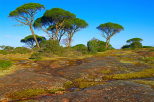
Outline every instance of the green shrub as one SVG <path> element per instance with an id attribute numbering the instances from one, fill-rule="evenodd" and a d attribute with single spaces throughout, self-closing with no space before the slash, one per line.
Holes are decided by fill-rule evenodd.
<path id="1" fill-rule="evenodd" d="M 30 53 L 32 51 L 30 49 L 23 47 L 18 47 L 14 48 L 9 46 L 5 46 L 5 48 L 4 46 L 2 50 L 0 50 L 0 54 L 6 55 L 7 54 L 14 54 L 18 53 L 23 54 Z"/>
<path id="2" fill-rule="evenodd" d="M 8 51 L 13 51 L 14 49 L 14 47 L 9 46 L 5 46 L 3 50 Z"/>
<path id="3" fill-rule="evenodd" d="M 143 46 L 143 48 L 154 48 L 153 46 Z"/>
<path id="4" fill-rule="evenodd" d="M 94 39 L 91 40 L 87 42 L 88 51 L 92 53 L 94 53 L 98 52 L 98 41 L 100 40 Z"/>
<path id="5" fill-rule="evenodd" d="M 12 66 L 12 62 L 10 61 L 4 60 L 0 60 L 0 70 L 5 70 Z"/>
<path id="6" fill-rule="evenodd" d="M 87 47 L 83 44 L 79 44 L 72 47 L 72 48 L 77 51 L 82 53 L 83 54 L 87 54 L 88 52 L 86 51 L 88 51 Z"/>
<path id="7" fill-rule="evenodd" d="M 89 41 L 88 41 L 87 45 L 88 47 L 88 51 L 92 53 L 101 52 L 106 51 L 104 50 L 108 50 L 104 47 L 106 46 L 106 42 L 98 40 L 99 39 L 93 39 Z M 112 49 L 112 47 L 113 46 L 109 45 L 109 49 Z"/>
<path id="8" fill-rule="evenodd" d="M 31 51 L 31 50 L 27 48 L 23 47 L 16 47 L 13 52 L 16 53 L 24 54 L 32 52 Z"/>
<path id="9" fill-rule="evenodd" d="M 130 45 L 124 45 L 124 47 L 123 45 L 121 49 L 126 49 L 130 48 Z"/>
<path id="10" fill-rule="evenodd" d="M 58 41 L 56 40 L 45 40 L 47 41 L 42 41 L 42 43 L 40 45 L 42 49 L 42 52 L 45 53 L 56 55 L 62 55 L 64 51 L 64 48 L 61 46 L 60 45 Z"/>
<path id="11" fill-rule="evenodd" d="M 10 53 L 4 50 L 0 50 L 0 54 L 6 55 Z"/>
<path id="12" fill-rule="evenodd" d="M 8 46 L 2 45 L 4 46 L 0 46 L 1 50 L 0 49 L 0 54 L 3 54 L 4 55 L 12 53 L 12 52 L 14 49 L 14 47 Z"/>

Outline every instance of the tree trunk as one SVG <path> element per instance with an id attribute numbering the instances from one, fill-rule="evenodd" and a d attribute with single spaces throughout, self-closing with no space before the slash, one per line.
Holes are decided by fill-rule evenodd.
<path id="1" fill-rule="evenodd" d="M 30 29 L 36 43 L 36 45 L 39 49 L 40 47 L 38 41 L 34 32 L 32 25 L 30 25 Z"/>
<path id="2" fill-rule="evenodd" d="M 106 41 L 106 49 L 108 49 L 110 41 L 110 38 L 107 38 Z"/>
<path id="3" fill-rule="evenodd" d="M 68 46 L 70 49 L 71 46 L 72 38 L 68 38 Z"/>
<path id="4" fill-rule="evenodd" d="M 68 46 L 70 49 L 72 41 L 73 33 L 69 33 L 71 34 L 68 34 Z"/>

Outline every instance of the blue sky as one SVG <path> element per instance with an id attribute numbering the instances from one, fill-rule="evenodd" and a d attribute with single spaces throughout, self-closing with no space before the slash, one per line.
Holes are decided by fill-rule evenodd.
<path id="1" fill-rule="evenodd" d="M 115 48 L 119 48 L 127 42 L 125 41 L 131 38 L 138 37 L 144 39 L 143 44 L 144 45 L 149 45 L 154 46 L 154 0 L 0 0 L 0 45 L 20 46 L 24 45 L 20 43 L 20 39 L 30 34 L 29 28 L 25 26 L 21 26 L 14 20 L 8 17 L 9 12 L 13 10 L 19 6 L 23 5 L 24 3 L 28 3 L 32 2 L 39 3 L 43 4 L 46 8 L 46 9 L 57 8 L 62 8 L 71 12 L 77 15 L 77 17 L 81 18 L 85 20 L 89 23 L 88 27 L 75 34 L 73 42 L 73 45 L 82 43 L 86 45 L 86 42 L 94 37 L 104 41 L 106 40 L 101 36 L 99 31 L 95 28 L 100 24 L 108 22 L 112 22 L 120 24 L 126 29 L 120 33 L 116 35 L 111 39 L 111 43 Z M 36 33 L 40 35 L 47 36 L 43 32 L 36 30 Z M 45 10 L 36 15 L 39 17 L 43 14 Z"/>

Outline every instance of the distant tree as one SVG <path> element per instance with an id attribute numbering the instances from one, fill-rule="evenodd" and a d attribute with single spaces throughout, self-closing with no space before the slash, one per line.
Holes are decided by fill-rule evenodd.
<path id="1" fill-rule="evenodd" d="M 58 40 L 60 42 L 62 37 L 64 36 L 65 32 L 63 28 L 64 28 L 64 23 L 70 19 L 77 17 L 72 13 L 68 11 L 64 10 L 60 8 L 52 8 L 54 9 L 47 10 L 42 17 L 39 18 L 35 21 L 33 26 L 36 28 L 42 29 L 45 32 L 49 35 L 50 39 Z"/>
<path id="2" fill-rule="evenodd" d="M 142 48 L 143 47 L 141 42 L 135 42 L 130 44 L 130 48 L 134 48 L 132 49 L 138 48 Z"/>
<path id="3" fill-rule="evenodd" d="M 126 41 L 128 44 L 123 46 L 122 49 L 127 48 L 132 48 L 133 49 L 138 48 L 142 48 L 143 47 L 141 42 L 144 40 L 140 38 L 133 38 L 131 39 L 130 39 Z"/>
<path id="4" fill-rule="evenodd" d="M 36 3 L 29 3 L 25 4 L 17 8 L 13 11 L 10 12 L 9 17 L 13 17 L 16 21 L 22 24 L 29 26 L 31 32 L 35 40 L 37 47 L 40 48 L 39 44 L 35 35 L 33 28 L 34 18 L 36 14 L 39 10 L 44 9 L 44 6 L 40 4 Z"/>
<path id="5" fill-rule="evenodd" d="M 23 39 L 19 42 L 25 43 L 29 48 L 34 48 L 36 44 L 36 42 L 33 36 L 34 35 L 30 35 L 28 36 L 27 36 Z M 46 38 L 41 36 L 35 35 L 37 40 L 39 44 L 43 41 L 47 39 Z"/>
<path id="6" fill-rule="evenodd" d="M 134 38 L 127 40 L 127 44 L 128 43 L 140 42 L 144 40 L 140 38 L 139 38 Z"/>
<path id="7" fill-rule="evenodd" d="M 130 45 L 130 48 L 134 48 L 132 49 L 137 48 L 142 48 L 142 43 L 140 43 L 144 40 L 140 38 L 133 38 L 128 40 L 127 39 L 127 43 L 131 44 Z"/>
<path id="8" fill-rule="evenodd" d="M 87 27 L 88 26 L 87 22 L 81 19 L 77 18 L 72 18 L 74 19 L 69 20 L 66 22 L 65 23 L 64 27 L 65 26 L 64 28 L 66 32 L 67 40 L 68 40 L 67 43 L 68 41 L 67 47 L 71 47 L 72 39 L 75 33 L 81 30 L 82 29 Z"/>
<path id="9" fill-rule="evenodd" d="M 109 23 L 102 24 L 97 27 L 97 29 L 101 31 L 102 32 L 102 36 L 106 39 L 106 48 L 108 48 L 110 43 L 110 39 L 117 33 L 118 33 L 122 30 L 124 30 L 123 26 L 122 26 L 118 24 L 109 22 Z"/>

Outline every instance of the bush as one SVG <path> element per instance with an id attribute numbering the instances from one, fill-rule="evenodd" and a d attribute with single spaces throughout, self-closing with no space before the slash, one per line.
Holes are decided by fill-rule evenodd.
<path id="1" fill-rule="evenodd" d="M 98 40 L 99 39 L 93 39 L 89 41 L 88 41 L 87 45 L 88 47 L 88 51 L 92 53 L 101 52 L 106 51 L 104 50 L 108 50 L 105 48 L 106 42 Z M 110 45 L 109 48 L 110 49 L 113 47 Z"/>
<path id="2" fill-rule="evenodd" d="M 143 46 L 143 48 L 154 48 L 153 46 Z"/>
<path id="3" fill-rule="evenodd" d="M 83 44 L 79 44 L 72 47 L 72 48 L 77 51 L 82 53 L 83 54 L 87 54 L 88 52 L 86 51 L 88 51 L 87 47 Z"/>
<path id="4" fill-rule="evenodd" d="M 124 47 L 123 45 L 121 49 L 126 49 L 130 48 L 130 45 L 124 45 Z"/>
<path id="5" fill-rule="evenodd" d="M 0 49 L 0 54 L 4 54 L 4 55 L 12 53 L 12 52 L 14 49 L 14 47 L 8 46 L 2 45 L 4 46 L 0 46 L 1 50 Z"/>
<path id="6" fill-rule="evenodd" d="M 106 47 L 106 42 L 102 41 L 98 41 L 98 46 L 97 50 L 98 52 L 102 52 L 106 50 L 105 45 Z M 113 46 L 109 45 L 109 49 L 113 48 L 111 47 Z"/>
<path id="7" fill-rule="evenodd" d="M 23 54 L 30 53 L 32 51 L 30 49 L 23 47 L 18 47 L 14 48 L 9 46 L 3 46 L 2 50 L 0 50 L 0 54 L 5 54 L 3 55 L 10 54 L 14 54 L 18 53 Z"/>
<path id="8" fill-rule="evenodd" d="M 27 48 L 23 47 L 16 47 L 13 52 L 16 53 L 24 54 L 32 52 L 31 51 L 31 50 Z"/>
<path id="9" fill-rule="evenodd" d="M 87 42 L 88 50 L 90 53 L 96 53 L 97 51 L 97 41 L 95 40 L 91 40 Z"/>
<path id="10" fill-rule="evenodd" d="M 6 55 L 10 53 L 4 50 L 0 50 L 0 54 Z"/>
<path id="11" fill-rule="evenodd" d="M 42 49 L 42 52 L 55 55 L 62 55 L 64 51 L 64 48 L 61 46 L 60 45 L 58 41 L 56 40 L 45 40 L 47 41 L 42 41 L 42 43 L 40 45 Z"/>
<path id="12" fill-rule="evenodd" d="M 14 49 L 14 47 L 9 46 L 5 46 L 3 50 L 8 51 L 13 51 Z"/>
<path id="13" fill-rule="evenodd" d="M 0 70 L 5 70 L 12 66 L 12 62 L 10 61 L 4 60 L 0 60 Z"/>

